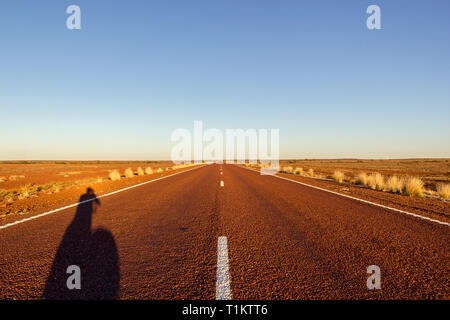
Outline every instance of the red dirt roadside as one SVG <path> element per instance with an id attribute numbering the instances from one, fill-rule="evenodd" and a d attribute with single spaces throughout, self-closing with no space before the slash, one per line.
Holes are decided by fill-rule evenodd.
<path id="1" fill-rule="evenodd" d="M 135 176 L 131 178 L 123 178 L 118 181 L 105 180 L 105 181 L 73 186 L 55 193 L 40 193 L 38 196 L 36 195 L 9 203 L 5 202 L 0 203 L 0 226 L 38 214 L 49 211 L 78 202 L 80 194 L 84 193 L 88 187 L 92 188 L 98 196 L 124 188 L 161 177 L 187 170 L 192 169 L 192 167 L 188 167 L 180 169 L 164 171 L 160 173 L 154 173 L 150 175 L 139 176 Z"/>

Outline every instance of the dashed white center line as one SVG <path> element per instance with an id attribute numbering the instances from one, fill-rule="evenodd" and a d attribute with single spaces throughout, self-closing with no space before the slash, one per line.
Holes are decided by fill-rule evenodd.
<path id="1" fill-rule="evenodd" d="M 230 279 L 228 258 L 227 237 L 223 236 L 218 237 L 217 259 L 217 263 L 216 286 L 216 300 L 230 300 L 232 299 L 230 287 Z"/>
<path id="2" fill-rule="evenodd" d="M 224 187 L 224 181 L 221 181 L 220 184 L 221 187 Z"/>

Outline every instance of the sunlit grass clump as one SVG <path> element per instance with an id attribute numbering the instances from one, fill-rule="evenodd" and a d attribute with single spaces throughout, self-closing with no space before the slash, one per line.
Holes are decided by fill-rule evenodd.
<path id="1" fill-rule="evenodd" d="M 293 173 L 294 170 L 292 166 L 284 166 L 283 168 L 282 166 L 281 172 L 288 173 Z"/>
<path id="2" fill-rule="evenodd" d="M 9 178 L 9 180 L 13 181 L 25 178 L 25 176 L 23 175 L 11 175 Z"/>
<path id="3" fill-rule="evenodd" d="M 117 181 L 121 179 L 121 175 L 120 174 L 117 170 L 114 170 L 110 172 L 109 176 L 110 180 L 115 181 Z"/>
<path id="4" fill-rule="evenodd" d="M 449 199 L 450 197 L 450 184 L 438 184 L 437 189 L 437 191 L 438 195 L 444 199 Z"/>
<path id="5" fill-rule="evenodd" d="M 300 167 L 296 167 L 294 171 L 294 173 L 298 175 L 302 175 L 303 173 L 303 169 Z"/>
<path id="6" fill-rule="evenodd" d="M 332 176 L 335 181 L 339 183 L 342 183 L 344 181 L 345 175 L 343 172 L 339 171 L 335 171 Z"/>
<path id="7" fill-rule="evenodd" d="M 29 185 L 25 185 L 20 188 L 19 195 L 19 199 L 21 199 L 28 198 L 30 195 L 30 189 L 29 191 L 30 186 Z"/>
<path id="8" fill-rule="evenodd" d="M 309 170 L 308 168 L 307 174 L 308 176 L 313 177 L 314 177 L 314 169 L 310 168 Z"/>
<path id="9" fill-rule="evenodd" d="M 144 170 L 140 167 L 138 167 L 136 172 L 137 172 L 138 175 L 141 176 L 145 175 Z"/>
<path id="10" fill-rule="evenodd" d="M 362 185 L 367 186 L 368 184 L 368 177 L 366 173 L 362 172 L 360 173 L 359 173 L 356 179 L 357 183 Z"/>
<path id="11" fill-rule="evenodd" d="M 124 173 L 124 174 L 126 178 L 130 178 L 134 176 L 134 174 L 131 168 L 127 168 Z"/>
<path id="12" fill-rule="evenodd" d="M 153 169 L 151 167 L 147 167 L 145 170 L 145 174 L 149 175 L 153 174 Z"/>
<path id="13" fill-rule="evenodd" d="M 424 190 L 424 185 L 423 181 L 419 178 L 415 177 L 408 177 L 406 180 L 404 188 L 404 192 L 406 195 L 413 196 L 423 196 Z"/>
<path id="14" fill-rule="evenodd" d="M 404 179 L 399 178 L 395 175 L 388 178 L 385 184 L 384 190 L 390 192 L 397 193 L 401 193 L 404 187 Z"/>
<path id="15" fill-rule="evenodd" d="M 384 188 L 384 177 L 379 173 L 373 173 L 375 174 L 368 175 L 367 178 L 367 183 L 366 185 L 370 188 L 374 190 L 383 190 Z"/>

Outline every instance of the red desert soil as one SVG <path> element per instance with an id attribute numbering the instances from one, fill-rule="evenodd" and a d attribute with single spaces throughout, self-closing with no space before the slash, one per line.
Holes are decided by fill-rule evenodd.
<path id="1" fill-rule="evenodd" d="M 194 167 L 188 167 L 172 170 L 167 163 L 155 165 L 135 164 L 128 163 L 121 166 L 116 165 L 110 166 L 100 166 L 101 170 L 90 168 L 93 172 L 85 173 L 81 173 L 76 177 L 79 182 L 57 192 L 47 191 L 39 192 L 23 199 L 15 199 L 11 202 L 6 201 L 6 199 L 0 199 L 0 225 L 6 224 L 41 213 L 49 211 L 78 202 L 80 196 L 85 193 L 88 187 L 92 188 L 97 196 L 164 176 L 170 175 L 185 170 L 191 169 Z M 122 173 L 125 169 L 130 167 L 135 171 L 139 166 L 144 169 L 147 167 L 153 167 L 154 174 L 140 176 L 136 175 L 130 178 L 123 178 L 118 181 L 112 181 L 106 178 L 108 174 L 108 170 L 117 169 Z M 54 176 L 39 175 L 35 171 L 26 179 L 23 178 L 20 185 L 23 185 L 23 179 L 28 183 L 40 181 L 42 183 L 49 183 Z M 56 176 L 61 170 L 61 168 L 51 168 L 47 165 L 45 171 L 40 165 L 41 172 L 53 172 Z M 164 171 L 157 173 L 157 168 L 162 168 Z M 90 170 L 85 166 L 81 166 L 84 171 Z M 101 183 L 96 180 L 101 177 Z M 64 167 L 64 171 L 67 171 L 67 167 Z M 1 183 L 0 188 L 4 188 Z"/>
<path id="2" fill-rule="evenodd" d="M 121 174 L 126 169 L 130 167 L 134 170 L 139 167 L 143 167 L 144 171 L 146 167 L 159 168 L 171 167 L 173 163 L 169 161 L 135 162 L 120 162 L 92 161 L 78 162 L 74 161 L 60 162 L 41 161 L 37 162 L 31 161 L 24 161 L 24 163 L 10 162 L 0 162 L 0 189 L 8 190 L 18 188 L 27 184 L 42 185 L 55 182 L 65 182 L 90 178 L 107 177 L 111 170 L 118 170 Z"/>

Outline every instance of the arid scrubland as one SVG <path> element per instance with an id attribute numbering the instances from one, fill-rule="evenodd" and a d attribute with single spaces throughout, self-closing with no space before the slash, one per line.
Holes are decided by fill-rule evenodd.
<path id="1" fill-rule="evenodd" d="M 450 164 L 449 159 L 416 159 L 394 160 L 376 160 L 339 159 L 335 160 L 281 160 L 278 172 L 321 179 L 332 180 L 340 184 L 348 184 L 368 188 L 374 190 L 419 197 L 437 197 L 441 199 L 446 200 L 450 198 Z M 246 167 L 269 167 L 266 165 L 245 163 Z"/>
<path id="2" fill-rule="evenodd" d="M 29 162 L 25 163 L 9 162 L 0 162 L 0 207 L 5 207 L 17 200 L 37 197 L 42 194 L 53 194 L 76 187 L 91 185 L 108 181 L 119 181 L 122 179 L 131 179 L 135 177 L 150 175 L 163 172 L 165 170 L 175 170 L 193 166 L 193 164 L 187 164 L 173 165 L 169 162 L 154 162 L 153 167 L 147 166 L 144 171 L 140 165 L 134 169 L 130 167 L 120 170 L 119 166 L 131 165 L 135 163 L 97 162 L 93 163 L 89 162 L 67 162 L 63 163 L 53 162 Z M 22 170 L 23 174 L 17 174 L 17 172 Z"/>

